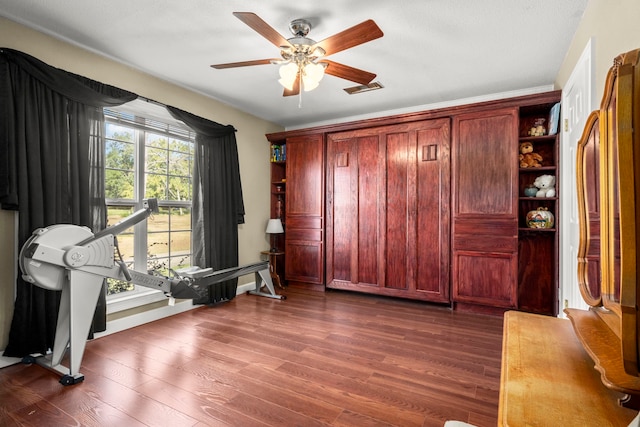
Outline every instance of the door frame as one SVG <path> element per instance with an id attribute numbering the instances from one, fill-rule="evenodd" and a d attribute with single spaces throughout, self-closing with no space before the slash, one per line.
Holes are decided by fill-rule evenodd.
<path id="1" fill-rule="evenodd" d="M 595 109 L 594 104 L 594 59 L 595 51 L 594 40 L 590 37 L 562 91 L 562 98 L 561 121 L 562 125 L 560 158 L 561 162 L 560 191 L 562 197 L 560 207 L 562 221 L 565 226 L 561 228 L 559 244 L 560 286 L 558 297 L 559 317 L 565 317 L 563 308 L 569 307 L 586 309 L 588 307 L 580 295 L 577 278 L 577 250 L 579 243 L 579 228 L 571 225 L 577 223 L 576 160 L 576 147 L 589 114 Z M 577 88 L 585 99 L 580 103 L 576 103 L 571 97 Z M 579 114 L 578 121 L 573 119 Z M 580 107 L 580 111 L 575 110 Z"/>

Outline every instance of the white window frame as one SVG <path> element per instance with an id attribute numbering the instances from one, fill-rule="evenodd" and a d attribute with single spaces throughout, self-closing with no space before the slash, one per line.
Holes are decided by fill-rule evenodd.
<path id="1" fill-rule="evenodd" d="M 136 100 L 122 106 L 110 108 L 106 118 L 106 123 L 119 123 L 112 118 L 114 112 L 119 112 L 129 116 L 133 116 L 160 126 L 164 125 L 168 128 L 181 130 L 181 136 L 168 132 L 163 132 L 160 128 L 121 122 L 120 125 L 135 128 L 136 134 L 134 168 L 134 191 L 136 198 L 131 200 L 107 199 L 107 206 L 120 206 L 127 207 L 132 206 L 134 212 L 142 207 L 145 185 L 145 172 L 144 168 L 145 152 L 145 132 L 160 134 L 164 133 L 169 136 L 195 141 L 195 134 L 181 122 L 176 120 L 166 111 L 165 107 L 142 100 Z M 166 297 L 162 291 L 152 289 L 137 285 L 134 290 L 107 296 L 107 314 L 110 314 L 165 300 Z M 142 221 L 134 226 L 134 271 L 147 272 L 147 221 Z M 173 207 L 182 203 L 165 203 L 159 201 L 160 207 L 167 206 Z M 183 206 L 191 208 L 192 204 L 183 202 Z"/>

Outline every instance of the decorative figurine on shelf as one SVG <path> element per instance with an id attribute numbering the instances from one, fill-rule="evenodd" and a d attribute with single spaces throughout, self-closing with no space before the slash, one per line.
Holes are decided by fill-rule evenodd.
<path id="1" fill-rule="evenodd" d="M 531 128 L 529 132 L 528 131 L 529 136 L 544 136 L 546 132 L 546 131 L 543 125 L 537 125 L 539 126 L 531 127 Z"/>
<path id="2" fill-rule="evenodd" d="M 535 119 L 528 133 L 529 136 L 543 136 L 546 134 L 546 130 L 545 123 L 546 119 L 544 118 L 539 118 Z"/>
<path id="3" fill-rule="evenodd" d="M 537 191 L 538 193 L 538 189 L 537 187 L 533 185 L 528 185 L 524 190 L 524 196 L 527 197 L 536 197 Z"/>
<path id="4" fill-rule="evenodd" d="M 529 228 L 546 229 L 553 228 L 554 224 L 554 215 L 545 207 L 538 207 L 538 208 L 529 212 L 526 216 L 526 223 Z"/>
<path id="5" fill-rule="evenodd" d="M 535 168 L 543 166 L 540 162 L 542 162 L 543 158 L 540 154 L 534 152 L 533 144 L 528 141 L 520 143 L 519 164 L 521 168 Z"/>
<path id="6" fill-rule="evenodd" d="M 534 184 L 538 189 L 537 194 L 536 192 L 536 197 L 540 198 L 541 197 L 555 197 L 556 192 L 555 189 L 555 176 L 551 175 L 541 175 L 535 179 Z"/>

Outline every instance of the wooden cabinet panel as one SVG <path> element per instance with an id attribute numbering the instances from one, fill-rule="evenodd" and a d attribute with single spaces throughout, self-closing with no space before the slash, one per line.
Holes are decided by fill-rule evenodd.
<path id="1" fill-rule="evenodd" d="M 323 181 L 324 173 L 324 154 L 322 134 L 305 137 L 291 138 L 287 140 L 287 195 L 286 206 L 287 218 L 293 219 L 297 216 L 305 216 L 315 218 L 322 218 L 324 191 Z"/>
<path id="2" fill-rule="evenodd" d="M 314 241 L 322 242 L 323 241 L 321 229 L 301 229 L 290 227 L 287 231 L 287 238 L 291 240 Z"/>
<path id="3" fill-rule="evenodd" d="M 301 229 L 323 229 L 323 218 L 315 216 L 297 216 L 289 215 L 287 224 L 288 224 L 290 228 Z"/>
<path id="4" fill-rule="evenodd" d="M 457 233 L 453 245 L 453 250 L 462 250 L 482 252 L 516 252 L 518 248 L 518 240 L 516 236 L 502 235 L 497 234 L 489 238 L 486 234 L 471 234 Z"/>
<path id="5" fill-rule="evenodd" d="M 332 279 L 354 283 L 378 284 L 379 270 L 378 262 L 379 244 L 378 228 L 379 220 L 378 200 L 382 195 L 382 188 L 378 173 L 379 144 L 377 134 L 358 138 L 329 138 L 333 157 L 328 156 L 329 162 L 334 161 L 329 171 L 328 211 L 327 216 L 328 227 L 327 240 L 330 251 L 327 255 L 327 272 L 331 274 L 327 281 Z"/>
<path id="6" fill-rule="evenodd" d="M 455 251 L 453 263 L 454 277 L 453 297 L 455 302 L 462 302 L 500 307 L 515 307 L 517 298 L 517 289 L 516 282 L 518 262 L 517 253 L 482 252 L 472 251 Z"/>
<path id="7" fill-rule="evenodd" d="M 515 108 L 500 112 L 490 112 L 457 117 L 455 120 L 457 133 L 454 162 L 455 196 L 454 208 L 456 217 L 468 215 L 486 215 L 486 219 L 490 220 L 501 215 L 516 218 L 517 208 L 515 188 L 517 184 L 517 151 L 514 143 L 517 139 L 517 116 Z"/>
<path id="8" fill-rule="evenodd" d="M 411 255 L 408 246 L 410 242 L 409 229 L 411 225 L 407 219 L 413 213 L 408 211 L 414 208 L 415 196 L 412 191 L 415 187 L 415 178 L 411 170 L 415 168 L 415 142 L 408 139 L 414 135 L 400 129 L 396 132 L 392 131 L 383 135 L 386 151 L 386 186 L 385 190 L 386 208 L 386 218 L 384 230 L 386 241 L 386 254 L 384 258 L 386 274 L 383 286 L 396 289 L 408 289 L 410 283 L 408 259 Z"/>
<path id="9" fill-rule="evenodd" d="M 324 138 L 322 133 L 313 135 L 287 138 L 286 187 L 287 185 L 285 244 L 285 278 L 290 282 L 317 285 L 322 285 L 324 281 L 324 227 Z"/>
<path id="10" fill-rule="evenodd" d="M 454 137 L 452 149 L 453 184 L 453 277 L 452 284 L 454 301 L 501 307 L 517 307 L 518 240 L 517 196 L 518 174 L 517 151 L 518 130 L 517 109 L 510 108 L 456 116 L 454 120 Z"/>
<path id="11" fill-rule="evenodd" d="M 332 134 L 328 135 L 327 212 L 327 286 L 331 287 L 441 302 L 449 302 L 449 145 L 450 135 L 448 118 L 421 122 Z"/>
<path id="12" fill-rule="evenodd" d="M 448 121 L 446 125 L 434 126 L 427 129 L 422 129 L 417 132 L 416 169 L 416 241 L 416 289 L 434 296 L 434 300 L 449 301 L 450 275 L 449 263 L 450 259 L 450 206 L 449 202 L 450 188 L 450 155 L 449 148 L 451 135 Z"/>
<path id="13" fill-rule="evenodd" d="M 287 236 L 285 247 L 286 260 L 285 273 L 288 281 L 294 282 L 300 284 L 321 284 L 323 281 L 323 246 L 322 242 L 312 242 L 308 241 L 292 240 Z"/>
<path id="14" fill-rule="evenodd" d="M 555 281 L 547 279 L 555 275 L 555 264 L 553 260 L 555 241 L 554 233 L 525 233 L 520 234 L 519 241 L 519 256 L 521 260 L 519 270 L 518 309 L 542 314 L 555 315 L 554 310 L 556 303 L 557 294 L 554 289 Z M 534 278 L 541 278 L 535 282 L 535 286 L 530 285 Z"/>

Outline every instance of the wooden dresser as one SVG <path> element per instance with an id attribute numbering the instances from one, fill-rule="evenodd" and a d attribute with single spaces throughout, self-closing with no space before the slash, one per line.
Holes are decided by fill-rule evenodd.
<path id="1" fill-rule="evenodd" d="M 608 74 L 600 109 L 591 113 L 577 148 L 577 192 L 580 227 L 580 239 L 578 251 L 578 287 L 589 309 L 564 309 L 569 320 L 512 311 L 505 314 L 499 411 L 499 424 L 505 426 L 619 426 L 638 425 L 637 417 L 640 403 L 640 277 L 636 271 L 640 258 L 640 98 L 640 48 L 617 56 Z"/>
<path id="2" fill-rule="evenodd" d="M 637 411 L 620 406 L 617 401 L 625 395 L 606 388 L 603 384 L 593 362 L 577 338 L 569 320 L 509 310 L 505 315 L 502 362 L 501 389 L 499 408 L 499 426 L 560 426 L 564 427 L 609 426 L 627 426 L 636 415 Z"/>

